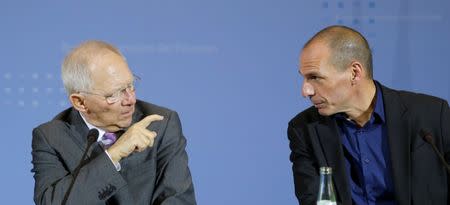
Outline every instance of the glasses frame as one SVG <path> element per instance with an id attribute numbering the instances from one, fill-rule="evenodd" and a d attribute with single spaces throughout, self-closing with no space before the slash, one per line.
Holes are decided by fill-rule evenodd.
<path id="1" fill-rule="evenodd" d="M 124 87 L 119 89 L 111 94 L 109 94 L 105 95 L 93 92 L 83 91 L 79 91 L 79 93 L 81 93 L 98 96 L 103 98 L 108 104 L 113 104 L 123 100 L 125 95 L 133 95 L 135 94 L 136 86 L 141 79 L 140 77 L 134 74 L 133 75 L 133 79 L 132 83 L 129 84 Z"/>

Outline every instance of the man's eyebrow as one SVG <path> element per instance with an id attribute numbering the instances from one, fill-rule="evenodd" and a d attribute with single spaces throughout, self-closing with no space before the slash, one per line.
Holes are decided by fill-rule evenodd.
<path id="1" fill-rule="evenodd" d="M 314 71 L 306 71 L 306 73 L 302 74 L 301 74 L 299 70 L 299 73 L 304 76 L 306 77 L 311 76 L 316 76 L 320 75 L 318 72 Z"/>
<path id="2" fill-rule="evenodd" d="M 123 85 L 114 89 L 115 90 L 106 93 L 106 96 L 111 96 L 117 93 L 118 92 L 122 91 L 123 90 L 129 86 L 129 85 L 133 83 L 128 83 L 125 85 Z"/>

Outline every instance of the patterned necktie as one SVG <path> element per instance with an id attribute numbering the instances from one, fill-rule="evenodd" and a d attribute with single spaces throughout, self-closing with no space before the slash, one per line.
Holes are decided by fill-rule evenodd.
<path id="1" fill-rule="evenodd" d="M 110 147 L 110 146 L 114 144 L 114 143 L 117 139 L 117 137 L 115 133 L 105 133 L 102 137 L 101 141 L 105 149 Z"/>

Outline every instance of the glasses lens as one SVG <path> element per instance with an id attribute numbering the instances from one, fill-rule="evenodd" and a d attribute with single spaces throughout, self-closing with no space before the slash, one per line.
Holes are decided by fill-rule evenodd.
<path id="1" fill-rule="evenodd" d="M 134 76 L 133 82 L 123 89 L 118 91 L 111 96 L 107 97 L 106 96 L 106 101 L 110 104 L 112 104 L 118 102 L 119 100 L 123 100 L 125 96 L 130 96 L 135 94 L 136 85 L 137 85 L 140 79 L 141 78 L 135 75 Z"/>
<path id="2" fill-rule="evenodd" d="M 109 96 L 111 97 L 106 97 L 106 99 L 107 103 L 112 104 L 118 102 L 119 98 L 120 97 L 113 96 Z"/>
<path id="3" fill-rule="evenodd" d="M 111 104 L 112 104 L 124 99 L 125 96 L 128 96 L 126 97 L 133 95 L 135 90 L 135 87 L 132 83 L 125 88 L 116 92 L 112 96 L 106 97 L 106 101 Z"/>

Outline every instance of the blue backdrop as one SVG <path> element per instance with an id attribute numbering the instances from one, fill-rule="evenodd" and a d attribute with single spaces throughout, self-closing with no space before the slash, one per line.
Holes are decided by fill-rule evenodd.
<path id="1" fill-rule="evenodd" d="M 18 1 L 0 1 L 0 100 L 2 137 L 0 145 L 0 204 L 32 204 L 34 182 L 31 173 L 31 129 L 48 120 L 68 105 L 60 78 L 60 64 L 67 51 L 86 39 L 99 39 L 113 43 L 122 50 L 134 72 L 142 78 L 137 93 L 140 98 L 178 111 L 188 140 L 188 150 L 198 203 L 202 205 L 257 204 L 296 204 L 294 193 L 288 143 L 286 135 L 287 121 L 311 104 L 300 96 L 301 77 L 297 73 L 298 55 L 303 43 L 317 31 L 330 24 L 344 24 L 360 30 L 369 40 L 374 54 L 375 78 L 390 87 L 427 93 L 450 100 L 449 70 L 450 26 L 450 1 L 444 0 L 264 0 L 204 0 L 90 1 Z"/>

